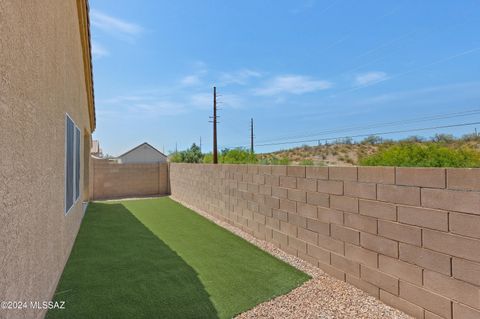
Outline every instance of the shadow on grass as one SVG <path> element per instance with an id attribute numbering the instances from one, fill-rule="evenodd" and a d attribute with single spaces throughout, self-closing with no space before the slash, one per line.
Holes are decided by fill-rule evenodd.
<path id="1" fill-rule="evenodd" d="M 46 318 L 179 318 L 218 318 L 217 313 L 195 270 L 148 229 L 121 204 L 113 204 L 91 203 L 85 217 L 54 297 L 55 301 L 65 301 L 66 310 L 50 310 Z"/>

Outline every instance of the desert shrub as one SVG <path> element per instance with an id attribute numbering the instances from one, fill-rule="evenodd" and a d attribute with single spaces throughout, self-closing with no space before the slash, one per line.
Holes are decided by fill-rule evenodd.
<path id="1" fill-rule="evenodd" d="M 480 141 L 480 135 L 476 133 L 469 133 L 471 134 L 466 134 L 461 137 L 461 140 L 465 142 L 474 141 Z"/>
<path id="2" fill-rule="evenodd" d="M 223 149 L 218 155 L 218 163 L 229 164 L 252 164 L 258 162 L 256 156 L 249 151 L 245 149 L 241 148 L 236 148 L 234 149 Z M 203 163 L 213 163 L 213 153 L 207 153 L 203 159 Z"/>
<path id="3" fill-rule="evenodd" d="M 256 155 L 245 149 L 241 148 L 237 148 L 233 149 L 225 149 L 221 151 L 221 157 L 218 162 L 229 164 L 240 164 L 257 163 L 257 160 Z"/>
<path id="4" fill-rule="evenodd" d="M 378 136 L 374 135 L 371 135 L 363 139 L 360 143 L 363 144 L 368 144 L 372 145 L 379 144 L 382 142 L 382 138 Z"/>
<path id="5" fill-rule="evenodd" d="M 371 166 L 389 166 L 424 167 L 480 167 L 480 152 L 466 147 L 454 149 L 439 144 L 433 143 L 415 144 L 417 143 L 402 143 L 380 150 L 374 154 L 360 159 L 360 165 Z"/>
<path id="6" fill-rule="evenodd" d="M 353 159 L 349 157 L 346 159 L 347 164 L 348 163 L 354 165 L 355 163 Z"/>
<path id="7" fill-rule="evenodd" d="M 313 160 L 309 159 L 304 159 L 300 161 L 299 165 L 310 166 L 314 165 L 314 164 Z"/>
<path id="8" fill-rule="evenodd" d="M 421 136 L 415 135 L 413 135 L 399 141 L 402 142 L 407 142 L 416 143 L 420 143 L 426 140 L 425 139 L 425 138 Z"/>
<path id="9" fill-rule="evenodd" d="M 259 164 L 268 165 L 289 165 L 291 161 L 290 160 L 290 159 L 285 157 L 281 158 L 273 156 L 274 157 L 267 158 L 260 160 Z"/>
<path id="10" fill-rule="evenodd" d="M 435 134 L 435 136 L 431 138 L 433 142 L 442 143 L 451 143 L 455 141 L 455 137 L 453 135 L 449 134 Z"/>
<path id="11" fill-rule="evenodd" d="M 213 163 L 213 154 L 211 153 L 206 153 L 203 158 L 203 163 Z"/>

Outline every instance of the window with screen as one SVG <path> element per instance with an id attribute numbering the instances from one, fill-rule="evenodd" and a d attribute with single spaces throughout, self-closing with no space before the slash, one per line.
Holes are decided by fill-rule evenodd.
<path id="1" fill-rule="evenodd" d="M 80 152 L 81 148 L 81 140 L 80 129 L 75 124 L 73 120 L 67 115 L 66 117 L 65 148 L 65 213 L 68 213 L 80 196 L 80 176 L 81 164 L 80 160 L 81 156 Z"/>
<path id="2" fill-rule="evenodd" d="M 79 200 L 78 199 L 80 195 L 80 168 L 81 170 L 80 163 L 80 131 L 78 127 L 76 127 L 75 132 L 75 200 Z"/>

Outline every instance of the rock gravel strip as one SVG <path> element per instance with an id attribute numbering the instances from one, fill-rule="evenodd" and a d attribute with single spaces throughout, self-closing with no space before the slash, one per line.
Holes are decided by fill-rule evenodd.
<path id="1" fill-rule="evenodd" d="M 268 242 L 258 239 L 236 227 L 204 212 L 171 196 L 172 199 L 193 210 L 199 214 L 281 260 L 310 275 L 312 278 L 299 287 L 286 294 L 263 303 L 235 317 L 240 319 L 261 318 L 312 318 L 325 319 L 356 318 L 375 319 L 379 318 L 412 319 L 410 316 L 389 306 L 351 285 L 330 276 L 318 268 L 299 258 L 286 253 Z"/>

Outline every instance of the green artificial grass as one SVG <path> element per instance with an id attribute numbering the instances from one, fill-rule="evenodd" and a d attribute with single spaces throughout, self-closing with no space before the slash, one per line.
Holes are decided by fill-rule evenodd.
<path id="1" fill-rule="evenodd" d="M 66 310 L 50 310 L 46 318 L 229 318 L 273 297 L 284 294 L 308 280 L 309 276 L 266 253 L 169 198 L 125 201 L 101 202 L 90 204 L 54 297 L 55 301 L 65 301 Z"/>

